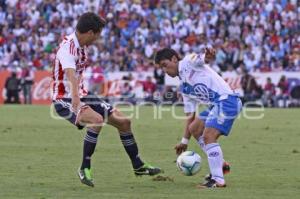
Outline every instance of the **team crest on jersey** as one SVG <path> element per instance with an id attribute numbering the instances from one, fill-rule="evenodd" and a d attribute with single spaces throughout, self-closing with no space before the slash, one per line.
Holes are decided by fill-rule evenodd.
<path id="1" fill-rule="evenodd" d="M 199 83 L 192 86 L 191 85 L 187 83 L 183 83 L 181 86 L 181 91 L 185 94 L 193 96 L 199 100 L 200 100 L 204 102 L 208 102 L 214 99 L 215 97 L 213 92 L 209 90 L 207 86 L 203 84 Z"/>
<path id="2" fill-rule="evenodd" d="M 214 98 L 214 93 L 209 90 L 206 85 L 200 83 L 193 85 L 193 92 L 195 96 L 202 101 L 207 102 Z"/>

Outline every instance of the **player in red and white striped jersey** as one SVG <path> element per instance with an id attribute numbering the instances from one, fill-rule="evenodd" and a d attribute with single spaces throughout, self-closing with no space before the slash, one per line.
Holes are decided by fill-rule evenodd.
<path id="1" fill-rule="evenodd" d="M 64 38 L 57 51 L 53 73 L 53 103 L 57 113 L 75 125 L 80 129 L 87 127 L 87 133 L 84 139 L 83 156 L 82 164 L 78 171 L 81 182 L 89 186 L 94 186 L 93 180 L 91 176 L 91 157 L 94 152 L 96 145 L 98 136 L 105 119 L 107 119 L 107 123 L 117 128 L 119 132 L 121 140 L 126 151 L 131 160 L 135 175 L 155 175 L 161 172 L 160 169 L 143 162 L 139 156 L 138 152 L 138 148 L 131 130 L 130 120 L 120 112 L 109 104 L 94 95 L 88 93 L 83 86 L 82 74 L 88 65 L 87 50 L 85 49 L 100 37 L 100 33 L 106 22 L 104 19 L 93 13 L 87 12 L 80 17 L 76 27 L 76 31 L 72 34 Z"/>
<path id="2" fill-rule="evenodd" d="M 75 70 L 75 74 L 79 81 L 79 96 L 82 97 L 87 95 L 87 92 L 84 87 L 82 78 L 82 74 L 85 69 L 88 65 L 87 51 L 87 47 L 85 46 L 82 47 L 80 46 L 75 32 L 70 35 L 65 37 L 61 43 L 57 51 L 54 68 L 53 69 L 53 78 L 54 82 L 53 87 L 53 100 L 65 98 L 71 98 L 70 86 L 65 70 L 69 68 Z"/>

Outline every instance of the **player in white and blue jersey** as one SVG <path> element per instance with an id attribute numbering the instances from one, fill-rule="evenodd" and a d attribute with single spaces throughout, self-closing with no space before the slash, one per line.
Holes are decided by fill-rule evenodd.
<path id="1" fill-rule="evenodd" d="M 217 141 L 221 135 L 228 136 L 234 121 L 237 117 L 241 110 L 242 104 L 239 98 L 229 86 L 208 64 L 211 60 L 215 58 L 215 51 L 212 49 L 206 49 L 205 53 L 201 54 L 192 53 L 187 55 L 181 60 L 177 52 L 169 48 L 160 49 L 156 54 L 155 61 L 169 76 L 174 77 L 178 76 L 180 80 L 180 90 L 183 97 L 184 107 L 184 111 L 187 115 L 186 125 L 184 134 L 180 144 L 175 145 L 177 155 L 186 150 L 190 137 L 193 136 L 201 147 L 204 152 L 207 156 L 211 174 L 206 177 L 206 181 L 197 187 L 202 188 L 225 187 L 226 185 L 224 177 L 224 173 L 229 169 L 223 158 L 223 154 L 220 146 Z M 196 109 L 198 104 L 207 104 L 208 108 L 196 117 Z"/>

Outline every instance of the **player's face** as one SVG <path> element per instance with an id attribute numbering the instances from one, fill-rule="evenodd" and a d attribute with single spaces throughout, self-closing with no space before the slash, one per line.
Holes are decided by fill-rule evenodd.
<path id="1" fill-rule="evenodd" d="M 169 75 L 169 76 L 174 77 L 178 76 L 178 61 L 176 57 L 174 56 L 170 59 L 172 60 L 166 59 L 162 60 L 159 62 L 159 66 L 163 69 L 163 71 Z"/>
<path id="2" fill-rule="evenodd" d="M 96 33 L 92 32 L 94 31 L 89 31 L 88 34 L 87 41 L 87 45 L 91 45 L 93 43 L 98 39 L 100 38 L 100 35 L 101 31 Z"/>

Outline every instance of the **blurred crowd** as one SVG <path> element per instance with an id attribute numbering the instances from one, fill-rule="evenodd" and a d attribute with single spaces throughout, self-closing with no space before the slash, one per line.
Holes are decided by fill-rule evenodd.
<path id="1" fill-rule="evenodd" d="M 102 37 L 97 44 L 90 48 L 90 59 L 92 63 L 103 68 L 106 72 L 117 71 L 144 71 L 153 70 L 152 58 L 155 50 L 163 46 L 169 46 L 180 51 L 182 55 L 191 51 L 200 52 L 206 44 L 217 49 L 217 56 L 213 67 L 217 70 L 226 71 L 230 66 L 239 71 L 247 70 L 274 71 L 282 70 L 293 71 L 300 71 L 300 14 L 300 6 L 298 0 L 175 0 L 57 0 L 0 0 L 0 68 L 13 70 L 17 67 L 24 67 L 31 66 L 38 70 L 49 70 L 51 66 L 51 60 L 55 53 L 55 49 L 63 36 L 73 32 L 79 15 L 87 11 L 92 11 L 98 13 L 106 18 L 108 23 L 102 33 Z"/>
<path id="2" fill-rule="evenodd" d="M 241 86 L 244 94 L 242 98 L 242 101 L 250 106 L 254 106 L 258 104 L 267 107 L 285 107 L 283 108 L 292 107 L 300 107 L 300 83 L 299 79 L 289 79 L 284 75 L 281 76 L 278 82 L 273 82 L 271 78 L 267 77 L 265 85 L 259 85 L 254 77 L 250 73 L 245 73 L 242 77 L 241 82 Z"/>
<path id="3" fill-rule="evenodd" d="M 79 16 L 86 11 L 90 11 L 98 13 L 106 18 L 107 24 L 101 34 L 101 38 L 89 50 L 89 59 L 94 72 L 107 73 L 117 71 L 154 71 L 153 57 L 156 49 L 168 46 L 179 51 L 182 56 L 187 53 L 194 52 L 200 53 L 207 46 L 217 49 L 216 60 L 211 64 L 217 72 L 230 72 L 242 75 L 246 72 L 259 71 L 263 72 L 272 71 L 300 71 L 300 6 L 298 0 L 146 0 L 0 0 L 0 70 L 21 71 L 25 68 L 31 70 L 51 70 L 52 61 L 58 44 L 64 36 L 73 32 Z"/>

